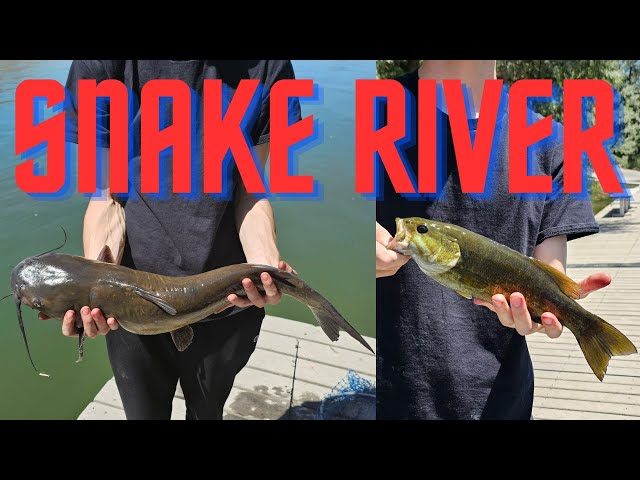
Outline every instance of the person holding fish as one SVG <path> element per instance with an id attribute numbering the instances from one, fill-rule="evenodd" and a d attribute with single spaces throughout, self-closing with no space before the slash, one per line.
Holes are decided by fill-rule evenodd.
<path id="1" fill-rule="evenodd" d="M 569 321 L 548 311 L 556 297 L 567 312 L 577 311 L 572 300 L 609 285 L 611 277 L 599 272 L 576 284 L 563 275 L 567 258 L 567 241 L 599 232 L 589 201 L 566 195 L 528 199 L 508 192 L 508 113 L 505 108 L 496 120 L 502 124 L 500 137 L 494 140 L 495 157 L 489 167 L 488 197 L 478 198 L 462 192 L 445 103 L 437 106 L 445 135 L 446 171 L 440 196 L 420 202 L 397 194 L 386 174 L 383 200 L 377 201 L 376 246 L 377 310 L 377 419 L 532 419 L 534 372 L 524 336 L 538 332 L 557 339 Z M 418 70 L 395 79 L 417 98 L 419 79 L 460 79 L 472 92 L 474 112 L 469 121 L 470 129 L 476 128 L 484 80 L 496 78 L 496 60 L 424 60 Z M 635 353 L 635 348 L 621 333 L 603 321 L 593 333 L 584 326 L 585 340 L 581 345 L 594 372 L 601 380 L 611 354 Z M 563 173 L 561 139 L 541 145 L 534 158 L 539 173 L 553 176 L 554 185 L 562 185 Z M 417 171 L 417 144 L 405 150 L 413 171 Z M 542 298 L 546 281 L 555 286 L 548 298 Z M 573 328 L 579 341 L 582 330 Z M 529 278 L 531 285 L 519 283 Z"/>
<path id="2" fill-rule="evenodd" d="M 295 273 L 291 266 L 281 260 L 277 245 L 273 212 L 269 201 L 248 194 L 234 168 L 232 177 L 233 199 L 220 200 L 208 195 L 189 198 L 172 194 L 171 160 L 161 158 L 167 167 L 160 179 L 164 199 L 142 193 L 138 185 L 133 185 L 127 200 L 110 194 L 108 187 L 109 124 L 97 127 L 97 145 L 102 148 L 102 190 L 89 201 L 84 220 L 84 251 L 87 258 L 96 258 L 105 245 L 109 246 L 115 261 L 133 269 L 170 276 L 194 275 L 228 265 L 247 262 L 272 266 Z M 250 278 L 244 278 L 242 293 L 228 295 L 225 309 L 206 319 L 171 334 L 138 335 L 119 328 L 117 318 L 106 318 L 95 305 L 86 305 L 80 311 L 81 320 L 76 318 L 72 309 L 61 319 L 64 336 L 79 336 L 80 326 L 87 337 L 106 335 L 109 357 L 127 419 L 170 419 L 175 388 L 179 379 L 185 397 L 188 419 L 221 419 L 225 402 L 231 390 L 236 374 L 244 367 L 255 348 L 264 314 L 263 306 L 280 302 L 281 294 L 270 275 L 264 271 L 260 277 L 260 291 Z M 269 88 L 280 79 L 294 78 L 292 63 L 287 60 L 255 60 L 251 61 L 191 60 L 137 61 L 131 60 L 80 60 L 72 62 L 67 83 L 72 101 L 66 103 L 67 118 L 71 121 L 67 141 L 77 143 L 77 86 L 80 79 L 121 80 L 139 99 L 143 85 L 150 80 L 159 78 L 180 79 L 202 97 L 203 79 L 221 79 L 232 93 L 241 79 L 260 79 L 264 87 L 262 102 L 250 132 L 256 158 L 264 170 L 269 153 Z M 197 121 L 195 134 L 200 153 L 203 147 L 203 122 Z M 140 145 L 137 141 L 137 150 L 131 162 L 132 172 L 140 169 Z M 290 103 L 292 122 L 301 119 L 298 101 Z M 140 135 L 140 114 L 132 116 L 131 128 Z M 202 175 L 202 154 L 195 170 Z M 109 112 L 107 107 L 98 114 L 108 120 Z"/>

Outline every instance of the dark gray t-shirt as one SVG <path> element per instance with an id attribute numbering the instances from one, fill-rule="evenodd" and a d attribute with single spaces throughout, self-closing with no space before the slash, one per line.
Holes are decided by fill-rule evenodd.
<path id="1" fill-rule="evenodd" d="M 133 154 L 130 164 L 130 194 L 125 204 L 127 241 L 122 263 L 126 266 L 148 272 L 174 276 L 192 275 L 223 266 L 246 261 L 236 228 L 233 199 L 224 200 L 199 193 L 190 198 L 172 193 L 172 167 L 171 154 L 161 155 L 160 191 L 164 193 L 164 198 L 141 193 L 139 182 L 140 160 L 140 113 L 138 100 L 131 124 Z M 250 137 L 254 145 L 270 142 L 269 94 L 271 86 L 278 80 L 295 78 L 290 60 L 149 60 L 77 60 L 72 63 L 66 87 L 72 94 L 66 104 L 67 117 L 70 121 L 67 131 L 67 141 L 77 143 L 77 81 L 81 79 L 115 79 L 123 82 L 138 99 L 146 82 L 155 79 L 175 79 L 183 81 L 197 94 L 195 121 L 196 126 L 193 145 L 197 153 L 192 164 L 192 176 L 201 193 L 203 169 L 202 155 L 203 145 L 202 101 L 204 79 L 222 79 L 225 87 L 224 95 L 228 101 L 241 79 L 258 79 L 263 87 L 260 100 L 250 127 Z M 108 108 L 100 109 L 96 144 L 100 147 L 109 147 Z M 292 122 L 301 118 L 299 102 L 295 98 L 290 104 Z M 230 192 L 240 180 L 237 168 L 232 161 Z M 166 108 L 161 123 L 163 128 L 171 123 L 171 108 Z M 263 315 L 263 311 L 251 307 L 252 315 Z M 220 316 L 230 314 L 230 309 Z"/>
<path id="2" fill-rule="evenodd" d="M 377 414 L 379 419 L 475 419 L 484 418 L 527 419 L 531 417 L 533 397 L 533 370 L 525 339 L 512 329 L 502 326 L 494 313 L 442 286 L 422 273 L 414 262 L 410 261 L 395 276 L 377 280 Z M 567 234 L 569 240 L 598 232 L 589 201 L 566 195 L 533 200 L 508 193 L 508 113 L 499 118 L 501 129 L 489 184 L 490 197 L 481 200 L 462 193 L 447 116 L 439 111 L 443 118 L 447 163 L 442 195 L 434 200 L 411 200 L 396 194 L 386 174 L 384 178 L 384 200 L 377 203 L 377 221 L 394 235 L 396 217 L 417 216 L 456 224 L 493 239 L 527 255 L 532 255 L 535 246 L 550 237 Z M 537 173 L 551 175 L 556 185 L 563 185 L 562 145 L 560 141 L 546 143 L 536 154 Z M 417 96 L 418 75 L 414 72 L 397 78 L 413 95 Z M 410 165 L 417 173 L 417 144 L 406 151 Z M 471 128 L 475 128 L 477 121 L 471 120 Z"/>

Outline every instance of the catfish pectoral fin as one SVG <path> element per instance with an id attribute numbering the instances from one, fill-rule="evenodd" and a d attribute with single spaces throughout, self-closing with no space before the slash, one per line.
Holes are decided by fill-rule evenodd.
<path id="1" fill-rule="evenodd" d="M 188 348 L 192 342 L 194 334 L 192 327 L 188 325 L 178 329 L 171 332 L 171 336 L 176 347 L 178 351 L 182 352 Z"/>
<path id="2" fill-rule="evenodd" d="M 153 303 L 159 307 L 163 310 L 171 315 L 177 315 L 177 310 L 166 302 L 166 301 L 154 294 L 137 286 L 132 286 L 133 290 L 136 294 L 145 299 Z"/>

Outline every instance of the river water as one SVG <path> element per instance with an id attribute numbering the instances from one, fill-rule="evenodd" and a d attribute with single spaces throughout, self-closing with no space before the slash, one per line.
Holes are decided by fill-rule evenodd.
<path id="1" fill-rule="evenodd" d="M 306 281 L 325 295 L 360 332 L 366 335 L 375 335 L 374 269 L 373 252 L 374 204 L 354 193 L 354 81 L 359 78 L 375 78 L 375 61 L 293 61 L 297 78 L 312 78 L 324 90 L 320 104 L 302 104 L 303 116 L 312 114 L 323 123 L 324 141 L 299 156 L 299 173 L 314 176 L 323 186 L 323 195 L 320 201 L 274 200 L 280 251 Z M 87 340 L 84 362 L 77 364 L 77 340 L 62 337 L 58 321 L 39 322 L 34 311 L 23 307 L 25 324 L 36 366 L 52 376 L 48 379 L 39 376 L 31 369 L 18 328 L 13 302 L 9 299 L 0 303 L 0 419 L 72 419 L 77 417 L 111 375 L 103 339 Z M 0 61 L 0 205 L 0 279 L 5 278 L 4 289 L 0 288 L 0 296 L 9 293 L 9 276 L 12 268 L 24 258 L 53 248 L 63 241 L 60 226 L 66 228 L 69 238 L 63 252 L 80 255 L 82 219 L 88 198 L 77 194 L 64 200 L 44 201 L 30 197 L 16 187 L 13 168 L 20 161 L 14 154 L 15 87 L 24 79 L 46 78 L 64 82 L 71 61 Z M 315 322 L 307 308 L 287 297 L 280 305 L 269 309 L 267 313 L 311 323 Z"/>

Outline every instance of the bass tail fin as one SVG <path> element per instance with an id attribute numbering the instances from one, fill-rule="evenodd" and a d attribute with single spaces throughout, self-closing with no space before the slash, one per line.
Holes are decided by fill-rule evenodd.
<path id="1" fill-rule="evenodd" d="M 577 328 L 573 329 L 569 322 L 567 325 L 575 335 L 587 362 L 598 379 L 602 381 L 606 373 L 611 356 L 626 355 L 637 353 L 636 347 L 626 336 L 613 326 L 594 314 L 587 312 L 589 316 L 588 319 L 583 316 L 580 321 L 585 324 Z"/>
<path id="2" fill-rule="evenodd" d="M 355 339 L 372 353 L 375 353 L 369 344 L 364 339 L 342 316 L 334 307 L 328 303 L 320 307 L 309 306 L 314 316 L 325 333 L 332 341 L 338 341 L 340 330 L 344 331 Z"/>

